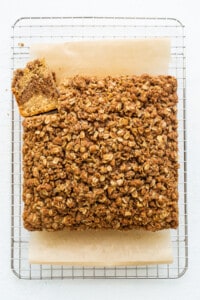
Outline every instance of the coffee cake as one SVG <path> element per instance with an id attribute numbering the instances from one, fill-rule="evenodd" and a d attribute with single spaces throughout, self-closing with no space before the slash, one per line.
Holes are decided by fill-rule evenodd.
<path id="1" fill-rule="evenodd" d="M 152 231 L 168 228 L 176 228 L 178 224 L 178 167 L 177 118 L 176 114 L 177 96 L 176 92 L 177 86 L 176 78 L 169 76 L 155 76 L 143 75 L 135 76 L 106 77 L 102 78 L 77 76 L 70 79 L 65 79 L 59 87 L 60 96 L 58 100 L 58 113 L 49 115 L 43 115 L 25 119 L 23 123 L 24 130 L 23 159 L 24 182 L 23 189 L 24 211 L 23 215 L 25 228 L 29 230 L 40 230 L 55 231 L 67 228 L 72 230 L 103 229 L 128 230 L 134 228 L 141 228 Z"/>

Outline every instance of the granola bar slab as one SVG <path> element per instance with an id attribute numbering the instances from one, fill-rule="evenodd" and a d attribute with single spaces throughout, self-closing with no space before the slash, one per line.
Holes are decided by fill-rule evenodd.
<path id="1" fill-rule="evenodd" d="M 23 154 L 24 182 L 23 197 L 25 205 L 24 212 L 24 226 L 29 230 L 41 230 L 54 231 L 66 228 L 75 230 L 96 229 L 109 229 L 126 230 L 134 228 L 141 228 L 152 231 L 168 228 L 176 228 L 178 224 L 178 193 L 177 188 L 178 176 L 177 147 L 177 128 L 176 107 L 177 99 L 176 90 L 177 86 L 176 79 L 170 76 L 154 76 L 145 75 L 137 76 L 104 77 L 100 79 L 95 77 L 83 77 L 77 76 L 71 79 L 67 79 L 60 85 L 59 114 L 29 118 L 24 121 L 24 139 Z"/>

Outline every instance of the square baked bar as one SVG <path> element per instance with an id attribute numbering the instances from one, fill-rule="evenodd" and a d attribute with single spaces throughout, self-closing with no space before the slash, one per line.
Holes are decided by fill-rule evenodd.
<path id="1" fill-rule="evenodd" d="M 128 230 L 134 228 L 141 228 L 152 231 L 170 228 L 176 228 L 178 224 L 178 154 L 177 131 L 177 80 L 171 76 L 155 76 L 143 75 L 141 76 L 127 76 L 98 78 L 94 77 L 82 77 L 78 76 L 63 81 L 59 88 L 58 113 L 27 118 L 24 121 L 23 167 L 24 177 L 23 189 L 24 211 L 23 216 L 25 228 L 29 230 L 40 230 L 55 231 L 67 228 L 72 230 L 103 229 Z"/>

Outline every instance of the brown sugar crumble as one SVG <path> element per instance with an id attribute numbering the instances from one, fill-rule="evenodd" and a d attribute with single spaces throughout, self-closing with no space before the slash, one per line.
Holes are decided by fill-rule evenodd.
<path id="1" fill-rule="evenodd" d="M 24 43 L 20 42 L 22 43 L 18 43 L 18 46 L 21 47 L 19 48 L 24 47 Z"/>
<path id="2" fill-rule="evenodd" d="M 27 118 L 23 122 L 24 131 L 23 158 L 23 166 L 24 178 L 23 189 L 24 211 L 23 216 L 25 228 L 32 231 L 37 230 L 57 231 L 66 228 L 73 230 L 98 229 L 105 229 L 126 230 L 137 228 L 153 231 L 178 227 L 178 176 L 177 107 L 177 80 L 171 76 L 155 76 L 143 75 L 141 76 L 127 76 L 98 78 L 77 76 L 63 81 L 59 88 L 58 113 L 49 115 L 43 115 Z"/>

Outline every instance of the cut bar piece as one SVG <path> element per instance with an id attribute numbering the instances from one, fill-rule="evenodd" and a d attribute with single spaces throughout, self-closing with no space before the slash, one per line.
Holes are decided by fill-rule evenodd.
<path id="1" fill-rule="evenodd" d="M 24 212 L 24 226 L 29 230 L 41 230 L 54 231 L 66 228 L 75 230 L 96 229 L 109 229 L 126 230 L 136 228 L 141 228 L 152 231 L 170 228 L 176 228 L 178 224 L 178 197 L 177 126 L 176 109 L 177 97 L 176 93 L 177 83 L 175 78 L 170 76 L 155 76 L 144 75 L 136 76 L 105 77 L 100 79 L 93 77 L 75 77 L 71 79 L 66 79 L 60 87 L 59 114 L 29 118 L 24 121 L 24 142 L 23 151 L 24 183 L 23 198 L 25 203 Z"/>
<path id="2" fill-rule="evenodd" d="M 31 116 L 46 112 L 53 110 L 57 108 L 57 104 L 58 94 L 56 87 L 55 78 L 55 74 L 50 71 L 46 64 L 44 59 L 38 59 L 27 64 L 26 68 L 22 69 L 17 69 L 14 74 L 12 85 L 12 91 L 16 99 L 19 109 L 21 115 L 25 117 L 27 116 Z"/>

